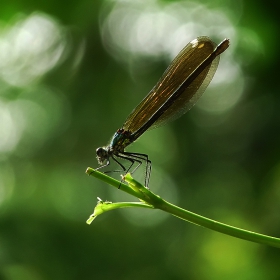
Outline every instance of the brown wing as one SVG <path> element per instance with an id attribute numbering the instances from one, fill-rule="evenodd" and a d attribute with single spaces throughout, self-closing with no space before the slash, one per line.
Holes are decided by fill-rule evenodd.
<path id="1" fill-rule="evenodd" d="M 139 129 L 149 121 L 149 120 L 176 91 L 184 82 L 188 77 L 213 51 L 216 45 L 207 37 L 199 37 L 188 44 L 187 44 L 185 48 L 177 55 L 153 89 L 151 91 L 133 111 L 128 117 L 123 126 L 124 130 L 128 130 L 133 133 Z M 154 128 L 166 123 L 179 117 L 190 109 L 201 96 L 212 79 L 218 66 L 219 61 L 219 57 L 216 57 L 197 77 L 184 91 L 168 109 L 152 124 L 150 128 Z"/>

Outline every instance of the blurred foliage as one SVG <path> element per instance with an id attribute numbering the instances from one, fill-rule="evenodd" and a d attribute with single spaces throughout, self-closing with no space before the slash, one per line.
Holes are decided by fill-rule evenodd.
<path id="1" fill-rule="evenodd" d="M 149 154 L 154 165 L 150 186 L 154 192 L 189 210 L 232 225 L 274 236 L 280 236 L 280 128 L 278 76 L 279 6 L 278 1 L 203 1 L 199 2 L 177 1 L 55 1 L 12 1 L 2 0 L 0 14 L 0 262 L 0 279 L 15 280 L 36 279 L 94 279 L 98 278 L 141 279 L 279 279 L 280 250 L 239 240 L 192 225 L 157 211 L 124 209 L 101 216 L 89 227 L 85 222 L 96 204 L 96 196 L 114 201 L 128 200 L 118 192 L 84 174 L 86 166 L 97 167 L 95 148 L 106 144 L 138 102 L 148 93 L 176 53 L 190 40 L 205 34 L 218 43 L 225 37 L 231 38 L 231 48 L 221 56 L 220 69 L 209 88 L 199 102 L 187 115 L 164 127 L 147 132 L 130 150 Z"/>

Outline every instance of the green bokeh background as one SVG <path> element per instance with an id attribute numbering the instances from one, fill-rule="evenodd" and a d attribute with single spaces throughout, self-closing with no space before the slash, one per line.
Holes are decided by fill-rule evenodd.
<path id="1" fill-rule="evenodd" d="M 0 50 L 2 50 L 0 66 L 0 202 L 0 278 L 9 280 L 82 279 L 260 279 L 280 279 L 280 253 L 278 249 L 243 241 L 201 228 L 157 211 L 123 209 L 102 215 L 89 226 L 85 222 L 92 212 L 98 197 L 114 201 L 132 200 L 131 198 L 85 174 L 87 166 L 96 167 L 95 148 L 106 144 L 134 107 L 149 91 L 168 65 L 168 60 L 150 56 L 137 56 L 142 71 L 133 72 L 124 58 L 130 54 L 119 50 L 123 57 L 117 57 L 102 37 L 102 22 L 116 2 L 88 0 L 62 2 L 52 1 L 12 1 L 2 0 L 0 12 Z M 150 188 L 164 198 L 186 209 L 231 225 L 273 236 L 280 237 L 280 137 L 279 52 L 279 4 L 275 1 L 201 1 L 208 10 L 217 9 L 226 15 L 234 28 L 236 36 L 232 41 L 231 59 L 240 67 L 243 81 L 242 96 L 228 111 L 212 114 L 196 106 L 186 115 L 167 126 L 148 132 L 128 150 L 149 154 L 153 162 L 153 170 Z M 28 39 L 29 34 L 13 35 L 16 39 L 4 55 L 4 43 L 14 34 L 12 30 L 28 19 L 36 17 L 48 19 L 61 35 L 53 46 L 62 46 L 63 50 L 56 62 L 41 72 L 39 65 L 51 64 L 51 48 L 31 59 L 34 52 L 30 44 L 30 56 L 22 56 L 12 64 L 12 58 L 21 47 L 13 48 Z M 184 4 L 188 1 L 162 1 L 157 3 L 162 7 L 171 3 Z M 259 42 L 258 47 L 251 42 L 250 34 Z M 152 2 L 143 2 L 148 12 Z M 218 33 L 215 42 L 225 37 Z M 45 28 L 36 32 L 45 35 Z M 131 5 L 128 0 L 122 5 Z M 37 45 L 36 38 L 31 43 Z"/>

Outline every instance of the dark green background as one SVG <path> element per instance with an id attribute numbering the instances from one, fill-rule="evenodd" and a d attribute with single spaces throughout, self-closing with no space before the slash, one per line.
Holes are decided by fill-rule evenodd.
<path id="1" fill-rule="evenodd" d="M 84 222 L 92 212 L 98 197 L 114 201 L 130 201 L 131 197 L 122 197 L 120 192 L 84 174 L 86 167 L 97 167 L 95 148 L 106 144 L 131 111 L 152 87 L 168 65 L 164 60 L 153 61 L 148 71 L 133 79 L 125 65 L 113 58 L 105 49 L 102 43 L 100 32 L 101 7 L 105 2 L 93 0 L 67 1 L 12 1 L 2 0 L 0 12 L 0 36 L 5 37 L 4 31 L 16 25 L 19 20 L 30 17 L 35 12 L 48 17 L 63 29 L 67 46 L 64 59 L 48 72 L 24 86 L 12 85 L 1 79 L 0 99 L 7 105 L 19 100 L 36 101 L 44 110 L 44 115 L 33 110 L 28 117 L 26 126 L 17 126 L 23 130 L 19 143 L 9 150 L 2 149 L 0 153 L 0 185 L 2 198 L 0 204 L 0 279 L 14 280 L 29 279 L 186 279 L 280 279 L 280 250 L 243 241 L 201 228 L 160 212 L 123 210 L 113 211 L 99 217 L 89 226 Z M 146 133 L 130 150 L 149 154 L 154 164 L 150 188 L 176 204 L 196 213 L 239 227 L 269 235 L 280 237 L 280 149 L 279 41 L 279 8 L 276 1 L 240 1 L 241 17 L 236 19 L 231 7 L 238 4 L 234 1 L 203 1 L 208 7 L 223 10 L 232 21 L 237 34 L 233 56 L 240 65 L 245 83 L 242 97 L 229 112 L 214 117 L 220 125 L 209 127 L 198 126 L 196 119 L 201 123 L 212 117 L 196 107 L 181 119 L 162 128 Z M 254 32 L 262 43 L 262 51 L 251 57 L 250 45 L 244 46 L 245 39 L 243 30 Z M 84 49 L 81 60 L 77 59 L 79 48 Z M 49 96 L 55 96 L 56 100 L 53 104 Z M 7 137 L 1 130 L 0 137 Z"/>

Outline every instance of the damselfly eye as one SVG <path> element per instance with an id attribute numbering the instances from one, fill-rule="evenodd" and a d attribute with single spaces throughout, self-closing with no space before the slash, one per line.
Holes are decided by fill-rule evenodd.
<path id="1" fill-rule="evenodd" d="M 101 164 L 106 160 L 108 159 L 108 153 L 107 149 L 103 148 L 104 147 L 100 147 L 96 149 L 96 153 L 99 164 Z"/>

